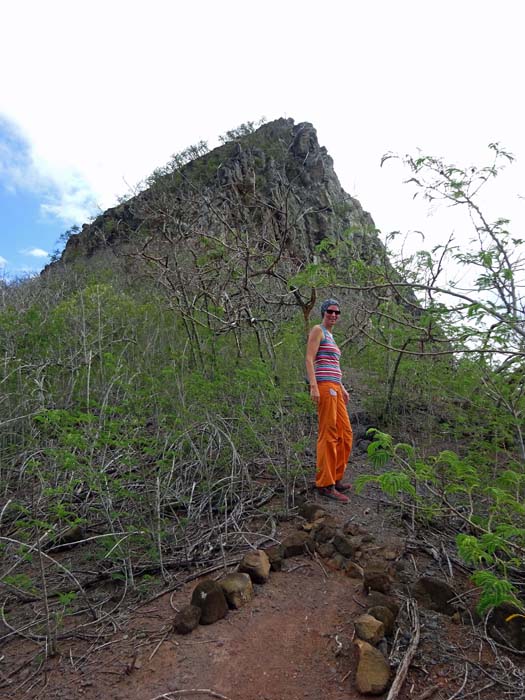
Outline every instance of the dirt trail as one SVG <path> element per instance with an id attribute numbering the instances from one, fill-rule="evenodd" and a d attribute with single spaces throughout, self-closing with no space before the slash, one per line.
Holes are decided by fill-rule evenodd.
<path id="1" fill-rule="evenodd" d="M 74 638 L 60 641 L 58 657 L 45 661 L 35 676 L 35 645 L 18 638 L 5 645 L 0 669 L 4 677 L 27 660 L 29 665 L 13 676 L 13 683 L 0 691 L 2 700 L 29 698 L 55 699 L 132 700 L 221 697 L 231 700 L 348 700 L 361 697 L 354 687 L 356 657 L 352 642 L 354 631 L 353 620 L 369 606 L 362 585 L 317 556 L 307 554 L 283 560 L 283 571 L 273 572 L 267 584 L 255 586 L 256 596 L 251 602 L 213 625 L 199 626 L 188 636 L 175 635 L 171 629 L 176 610 L 188 604 L 197 580 L 185 584 L 181 589 L 161 596 L 116 617 L 113 636 L 99 639 L 88 629 L 84 639 Z M 422 634 L 418 652 L 398 700 L 415 700 L 434 687 L 433 697 L 445 700 L 461 686 L 466 653 L 476 660 L 485 654 L 483 645 L 472 636 L 470 628 L 459 625 L 446 616 L 421 610 Z M 343 505 L 309 494 L 342 525 L 351 519 L 379 539 L 389 534 L 404 535 L 398 513 L 352 492 L 350 504 Z M 433 562 L 424 552 L 411 552 L 403 556 L 414 574 L 424 572 Z M 301 526 L 304 521 L 298 518 L 281 523 L 278 539 Z M 486 699 L 499 697 L 497 687 L 479 696 Z M 404 627 L 399 631 L 406 647 L 410 640 Z M 364 459 L 354 461 L 354 469 L 364 469 Z M 400 658 L 392 661 L 393 676 Z M 397 585 L 402 601 L 403 585 Z"/>

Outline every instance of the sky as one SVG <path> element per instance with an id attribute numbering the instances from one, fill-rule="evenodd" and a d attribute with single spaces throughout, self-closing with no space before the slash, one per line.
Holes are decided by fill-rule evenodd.
<path id="1" fill-rule="evenodd" d="M 522 3 L 518 0 L 485 1 L 339 0 L 251 0 L 193 0 L 185 3 L 174 0 L 89 0 L 3 0 L 0 38 L 0 276 L 11 279 L 38 272 L 61 247 L 60 238 L 72 225 L 81 225 L 111 206 L 176 153 L 203 139 L 214 148 L 220 135 L 247 121 L 285 117 L 311 122 L 317 130 L 319 142 L 327 148 L 344 189 L 359 200 L 381 231 L 423 231 L 425 248 L 443 241 L 453 232 L 460 240 L 467 235 L 455 211 L 430 211 L 403 182 L 409 174 L 395 161 L 379 166 L 385 152 L 431 154 L 459 164 L 485 164 L 491 159 L 487 144 L 498 141 L 517 157 L 485 199 L 488 215 L 510 217 L 514 226 L 523 229 L 525 197 L 525 110 L 523 103 Z"/>

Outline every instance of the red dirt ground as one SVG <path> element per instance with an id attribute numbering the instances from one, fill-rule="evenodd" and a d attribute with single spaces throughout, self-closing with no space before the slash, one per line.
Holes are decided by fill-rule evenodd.
<path id="1" fill-rule="evenodd" d="M 354 618 L 366 609 L 366 597 L 359 585 L 340 571 L 329 570 L 326 562 L 305 555 L 283 561 L 283 571 L 272 573 L 268 584 L 257 586 L 254 600 L 238 611 L 230 611 L 226 618 L 210 626 L 200 626 L 188 636 L 175 635 L 170 629 L 175 612 L 189 602 L 195 581 L 117 616 L 111 637 L 63 640 L 59 644 L 59 656 L 44 662 L 36 675 L 34 643 L 17 638 L 5 645 L 0 662 L 1 700 L 42 699 L 150 700 L 157 699 L 223 697 L 229 700 L 348 700 L 361 697 L 353 686 L 356 661 L 352 643 Z M 432 628 L 422 635 L 419 651 L 398 700 L 414 700 L 433 687 L 432 697 L 443 700 L 453 695 L 463 682 L 464 655 L 483 658 L 485 645 L 471 638 L 470 628 L 455 624 L 444 616 L 433 614 Z M 351 518 L 376 534 L 393 527 L 366 499 L 353 495 L 349 505 L 322 502 L 341 524 Z M 281 536 L 298 526 L 298 522 L 283 522 Z M 13 675 L 10 685 L 4 679 L 26 661 L 28 665 Z M 500 698 L 500 694 L 487 690 L 487 694 L 473 696 L 484 698 Z M 425 566 L 424 560 L 410 556 L 415 566 Z"/>

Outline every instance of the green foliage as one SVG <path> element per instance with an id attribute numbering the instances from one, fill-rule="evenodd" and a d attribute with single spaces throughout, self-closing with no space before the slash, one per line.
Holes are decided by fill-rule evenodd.
<path id="1" fill-rule="evenodd" d="M 37 539 L 51 551 L 88 538 L 80 553 L 90 571 L 97 565 L 132 591 L 136 575 L 149 567 L 163 572 L 166 559 L 173 567 L 206 560 L 210 553 L 209 535 L 201 541 L 202 533 L 221 532 L 223 548 L 234 547 L 252 504 L 268 498 L 269 487 L 254 482 L 262 463 L 267 465 L 288 505 L 293 497 L 293 483 L 305 479 L 305 453 L 310 444 L 312 405 L 302 390 L 303 335 L 300 321 L 282 322 L 273 337 L 247 325 L 240 338 L 231 333 L 215 334 L 196 311 L 198 334 L 190 347 L 184 317 L 154 286 L 131 286 L 127 280 L 101 272 L 53 286 L 45 277 L 20 297 L 12 290 L 0 304 L 0 342 L 4 359 L 0 373 L 4 393 L 0 405 L 0 486 L 10 502 L 2 517 L 9 515 L 14 542 L 4 548 L 5 566 L 14 568 L 4 582 L 41 596 L 43 584 L 35 570 Z M 60 607 L 52 615 L 57 625 L 82 603 L 80 593 L 76 589 L 55 599 Z M 224 309 L 207 305 L 216 316 L 224 315 Z"/>
<path id="2" fill-rule="evenodd" d="M 491 608 L 499 605 L 505 602 L 509 602 L 523 609 L 521 604 L 516 595 L 516 588 L 506 579 L 498 578 L 493 572 L 485 570 L 475 572 L 472 578 L 475 585 L 481 588 L 481 594 L 478 605 L 478 611 L 482 614 Z"/>
<path id="3" fill-rule="evenodd" d="M 228 131 L 223 135 L 219 136 L 219 141 L 224 144 L 247 136 L 252 134 L 267 121 L 263 116 L 258 122 L 250 121 L 243 123 L 234 129 Z"/>
<path id="4" fill-rule="evenodd" d="M 360 493 L 368 483 L 375 483 L 379 485 L 383 492 L 392 497 L 395 497 L 401 493 L 405 493 L 415 498 L 416 496 L 416 491 L 407 474 L 396 471 L 387 471 L 375 476 L 360 475 L 355 482 L 356 493 Z"/>
<path id="5" fill-rule="evenodd" d="M 202 220 L 202 186 L 214 179 L 223 157 L 233 153 L 235 139 L 245 137 L 258 163 L 282 156 L 283 144 L 265 143 L 265 133 L 250 122 L 227 134 L 219 154 L 209 154 L 205 142 L 185 150 L 151 176 L 146 226 L 136 233 L 144 256 L 133 277 L 114 268 L 75 266 L 4 291 L 0 299 L 0 384 L 0 483 L 13 536 L 2 552 L 11 571 L 5 582 L 41 595 L 44 583 L 34 574 L 39 548 L 63 547 L 68 529 L 90 532 L 83 550 L 90 567 L 97 565 L 116 583 L 133 590 L 136 574 L 205 562 L 220 544 L 223 553 L 235 546 L 250 507 L 269 497 L 268 482 L 282 496 L 286 507 L 293 503 L 293 488 L 309 471 L 316 414 L 304 385 L 304 332 L 317 295 L 348 291 L 351 302 L 341 329 L 347 375 L 361 374 L 366 380 L 366 408 L 382 430 L 371 430 L 368 451 L 373 473 L 357 479 L 357 491 L 375 484 L 395 502 L 413 505 L 416 521 L 461 529 L 456 541 L 459 554 L 473 569 L 482 593 L 482 609 L 522 593 L 506 577 L 513 567 L 521 570 L 525 545 L 525 481 L 523 427 L 525 406 L 519 248 L 523 243 L 503 218 L 488 223 L 475 201 L 478 186 L 497 174 L 497 168 L 468 171 L 425 156 L 409 161 L 415 185 L 433 201 L 440 198 L 468 208 L 475 220 L 477 245 L 460 249 L 452 243 L 390 263 L 372 231 L 354 227 L 324 238 L 311 261 L 298 260 L 293 248 L 289 192 L 273 193 L 272 210 L 288 216 L 269 218 L 263 183 L 254 179 L 235 193 L 257 221 L 257 241 L 251 239 L 241 204 L 235 223 L 208 229 Z M 473 287 L 467 294 L 438 284 L 445 260 L 475 271 Z M 417 429 L 423 438 L 442 441 L 444 449 L 430 456 L 412 446 Z M 57 597 L 60 616 L 81 603 L 80 591 L 72 590 Z M 399 443 L 388 433 L 401 425 L 410 436 Z M 206 200 L 206 207 L 221 212 L 222 198 Z M 345 204 L 334 212 L 344 218 L 349 212 Z M 106 234 L 114 233 L 113 222 L 102 225 Z M 496 145 L 496 157 L 509 159 Z"/>
<path id="6" fill-rule="evenodd" d="M 360 492 L 367 484 L 374 483 L 393 499 L 405 493 L 416 507 L 417 516 L 423 523 L 428 516 L 433 519 L 459 517 L 461 523 L 469 525 L 474 534 L 459 532 L 456 537 L 456 547 L 461 558 L 475 569 L 473 581 L 482 588 L 480 607 L 481 612 L 506 600 L 516 601 L 517 589 L 506 579 L 509 567 L 521 567 L 525 550 L 525 498 L 522 487 L 524 473 L 508 469 L 503 471 L 495 484 L 486 481 L 482 472 L 467 459 L 450 450 L 444 450 L 436 456 L 422 458 L 412 446 L 401 443 L 396 444 L 390 435 L 372 428 L 369 433 L 374 438 L 368 449 L 370 461 L 382 473 L 360 476 L 356 481 L 356 491 Z M 490 567 L 503 575 L 499 578 L 484 567 Z M 384 472 L 387 463 L 391 468 Z"/>

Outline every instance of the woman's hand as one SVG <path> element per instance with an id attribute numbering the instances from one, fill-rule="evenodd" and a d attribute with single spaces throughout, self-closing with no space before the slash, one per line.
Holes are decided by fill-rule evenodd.
<path id="1" fill-rule="evenodd" d="M 349 394 L 345 387 L 343 385 L 342 387 L 342 391 L 343 397 L 345 404 L 348 404 L 349 400 Z"/>
<path id="2" fill-rule="evenodd" d="M 310 396 L 313 402 L 317 405 L 319 404 L 320 398 L 320 393 L 317 385 L 311 385 L 310 388 Z"/>

